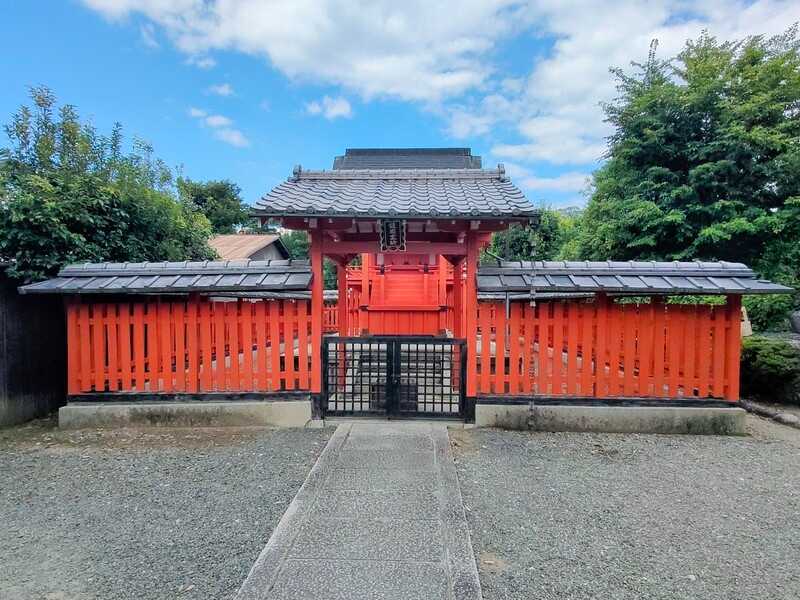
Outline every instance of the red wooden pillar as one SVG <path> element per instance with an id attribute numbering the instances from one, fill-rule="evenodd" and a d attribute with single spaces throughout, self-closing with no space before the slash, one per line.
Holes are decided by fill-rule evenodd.
<path id="1" fill-rule="evenodd" d="M 464 319 L 463 273 L 462 274 L 463 259 L 459 258 L 453 262 L 453 285 L 452 289 L 453 297 L 453 338 L 464 338 L 464 333 L 463 327 Z"/>
<path id="2" fill-rule="evenodd" d="M 310 253 L 312 277 L 311 292 L 311 393 L 321 393 L 321 362 L 322 328 L 324 306 L 323 291 L 324 286 L 323 269 L 322 232 L 318 229 L 311 229 L 310 234 Z"/>
<path id="3" fill-rule="evenodd" d="M 725 399 L 732 402 L 738 401 L 739 397 L 740 375 L 741 331 L 741 295 L 728 295 L 726 299 L 727 317 L 727 325 L 728 329 L 726 341 L 726 367 L 727 385 L 725 389 Z"/>
<path id="4" fill-rule="evenodd" d="M 477 322 L 477 277 L 478 255 L 478 234 L 474 231 L 469 231 L 466 240 L 467 246 L 464 306 L 465 313 L 463 322 L 465 326 L 464 332 L 467 340 L 467 376 L 466 397 L 474 398 L 477 393 Z M 489 337 L 484 334 L 486 340 Z"/>
<path id="5" fill-rule="evenodd" d="M 348 334 L 348 304 L 347 281 L 347 268 L 346 263 L 341 263 L 337 262 L 337 276 L 338 298 L 337 304 L 338 318 L 338 333 L 340 337 L 346 337 Z"/>

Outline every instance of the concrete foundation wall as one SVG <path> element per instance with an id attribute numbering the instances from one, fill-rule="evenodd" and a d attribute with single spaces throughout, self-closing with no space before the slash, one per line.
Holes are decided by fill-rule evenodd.
<path id="1" fill-rule="evenodd" d="M 59 426 L 64 429 L 157 426 L 188 427 L 250 426 L 304 427 L 312 421 L 311 400 L 295 400 L 291 401 L 237 401 L 215 402 L 170 402 L 150 403 L 146 402 L 82 403 L 71 403 L 59 409 Z"/>
<path id="2" fill-rule="evenodd" d="M 491 404 L 476 404 L 476 427 L 498 427 L 510 429 L 559 432 L 563 431 L 582 432 L 639 433 L 743 435 L 745 431 L 745 411 L 739 408 L 699 407 L 580 406 L 568 405 Z"/>

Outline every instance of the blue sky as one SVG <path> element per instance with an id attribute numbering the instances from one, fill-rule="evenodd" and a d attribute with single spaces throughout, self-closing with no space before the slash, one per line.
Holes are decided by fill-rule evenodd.
<path id="1" fill-rule="evenodd" d="M 613 97 L 614 87 L 607 69 L 645 58 L 650 40 L 658 37 L 661 54 L 668 57 L 704 28 L 726 40 L 759 33 L 776 34 L 800 17 L 800 3 L 777 0 L 688 2 L 684 0 L 639 2 L 461 0 L 458 8 L 424 1 L 366 3 L 320 0 L 296 0 L 290 3 L 255 0 L 45 0 L 9 4 L 0 23 L 0 70 L 4 77 L 0 114 L 4 123 L 26 98 L 29 85 L 49 86 L 62 102 L 72 103 L 104 133 L 117 121 L 122 122 L 128 137 L 135 135 L 153 143 L 155 154 L 193 179 L 229 178 L 240 185 L 249 203 L 289 175 L 294 163 L 309 168 L 330 168 L 334 156 L 351 147 L 469 146 L 491 167 L 501 161 L 531 200 L 558 206 L 582 205 L 588 176 L 600 163 L 608 130 L 598 104 Z"/>

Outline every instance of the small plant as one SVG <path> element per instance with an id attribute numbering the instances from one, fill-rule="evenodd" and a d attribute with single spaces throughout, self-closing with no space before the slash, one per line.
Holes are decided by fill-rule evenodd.
<path id="1" fill-rule="evenodd" d="M 741 360 L 741 379 L 743 395 L 756 397 L 779 402 L 798 402 L 800 391 L 800 351 L 784 340 L 760 336 L 752 336 L 743 340 Z"/>

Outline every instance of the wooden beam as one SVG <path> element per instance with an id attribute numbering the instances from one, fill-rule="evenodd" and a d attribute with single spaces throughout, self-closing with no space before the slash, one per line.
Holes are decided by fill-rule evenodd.
<path id="1" fill-rule="evenodd" d="M 466 255 L 466 245 L 452 242 L 432 242 L 412 241 L 407 243 L 405 253 L 410 254 L 435 254 L 458 255 Z M 329 240 L 325 240 L 322 245 L 324 254 L 335 254 L 339 255 L 346 254 L 350 254 L 367 253 L 376 254 L 380 253 L 379 245 L 377 240 L 371 241 L 360 241 L 352 242 L 344 241 L 336 242 Z"/>

